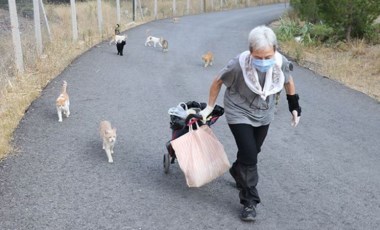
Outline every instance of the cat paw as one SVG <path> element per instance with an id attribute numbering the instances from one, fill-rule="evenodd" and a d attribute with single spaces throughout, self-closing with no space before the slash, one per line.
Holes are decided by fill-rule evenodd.
<path id="1" fill-rule="evenodd" d="M 58 122 L 62 122 L 62 120 L 58 120 Z"/>
<path id="2" fill-rule="evenodd" d="M 109 159 L 108 161 L 109 163 L 113 163 L 113 159 Z"/>

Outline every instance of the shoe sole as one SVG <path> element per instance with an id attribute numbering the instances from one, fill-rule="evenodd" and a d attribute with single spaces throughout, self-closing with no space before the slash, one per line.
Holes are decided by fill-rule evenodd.
<path id="1" fill-rule="evenodd" d="M 252 222 L 256 220 L 256 218 L 254 217 L 248 217 L 246 218 L 240 217 L 241 220 L 247 222 Z"/>

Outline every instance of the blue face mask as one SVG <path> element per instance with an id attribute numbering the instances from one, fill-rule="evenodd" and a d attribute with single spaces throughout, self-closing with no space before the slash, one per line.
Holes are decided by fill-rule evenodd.
<path id="1" fill-rule="evenodd" d="M 257 59 L 253 58 L 252 60 L 252 64 L 254 68 L 256 68 L 259 72 L 263 72 L 264 73 L 268 71 L 275 63 L 275 61 L 272 57 L 272 59 L 267 59 L 261 60 L 263 59 Z"/>

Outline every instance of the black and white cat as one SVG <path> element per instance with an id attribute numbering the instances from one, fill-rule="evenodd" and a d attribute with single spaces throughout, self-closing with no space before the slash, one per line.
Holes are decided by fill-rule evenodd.
<path id="1" fill-rule="evenodd" d="M 118 51 L 117 55 L 123 56 L 123 50 L 126 43 L 126 41 L 124 40 L 120 41 L 122 42 L 116 43 L 117 51 Z"/>

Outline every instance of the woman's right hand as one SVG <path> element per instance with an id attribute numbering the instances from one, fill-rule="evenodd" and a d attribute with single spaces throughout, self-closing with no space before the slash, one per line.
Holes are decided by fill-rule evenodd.
<path id="1" fill-rule="evenodd" d="M 214 106 L 207 105 L 205 109 L 201 110 L 199 113 L 202 117 L 203 119 L 202 120 L 204 124 L 207 120 L 207 117 L 211 114 L 214 108 Z"/>

